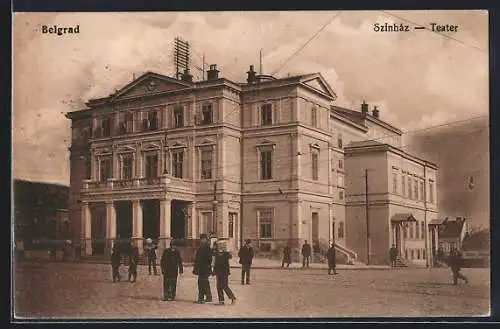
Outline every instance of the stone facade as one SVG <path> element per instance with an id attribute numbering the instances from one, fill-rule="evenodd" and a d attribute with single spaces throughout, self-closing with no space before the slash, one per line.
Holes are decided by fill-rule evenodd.
<path id="1" fill-rule="evenodd" d="M 348 164 L 344 160 L 344 150 L 348 143 L 386 134 L 391 136 L 385 142 L 397 147 L 401 142 L 401 131 L 379 120 L 377 115 L 333 107 L 336 95 L 319 73 L 277 79 L 266 76 L 249 77 L 248 83 L 237 83 L 212 75 L 210 80 L 197 82 L 183 81 L 148 72 L 108 97 L 89 101 L 88 108 L 67 114 L 72 121 L 73 139 L 71 150 L 71 190 L 70 211 L 75 230 L 75 234 L 86 241 L 86 254 L 96 253 L 92 249 L 94 212 L 91 205 L 100 202 L 103 215 L 101 233 L 105 252 L 120 231 L 128 234 L 141 248 L 141 239 L 146 238 L 145 227 L 153 228 L 155 238 L 197 239 L 201 233 L 216 232 L 219 237 L 227 238 L 232 249 L 237 249 L 244 239 L 252 239 L 260 252 L 272 252 L 289 243 L 298 249 L 304 240 L 325 244 L 334 239 L 339 246 L 352 254 L 362 253 L 355 242 L 349 251 L 349 234 L 358 234 L 346 210 Z M 120 226 L 129 211 L 128 231 Z M 387 163 L 380 161 L 381 171 L 387 171 Z M 148 207 L 144 200 L 154 200 Z"/>

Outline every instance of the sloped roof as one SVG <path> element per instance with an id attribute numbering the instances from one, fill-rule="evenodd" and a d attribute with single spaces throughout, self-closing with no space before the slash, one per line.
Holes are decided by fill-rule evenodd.
<path id="1" fill-rule="evenodd" d="M 442 225 L 445 220 L 446 219 L 435 219 L 431 220 L 428 224 L 429 225 Z"/>
<path id="2" fill-rule="evenodd" d="M 396 213 L 396 214 L 392 216 L 391 221 L 394 222 L 416 222 L 416 220 L 412 214 L 410 213 Z"/>

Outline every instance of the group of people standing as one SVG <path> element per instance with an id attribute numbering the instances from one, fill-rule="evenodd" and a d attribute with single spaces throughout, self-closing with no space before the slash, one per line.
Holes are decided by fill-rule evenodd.
<path id="1" fill-rule="evenodd" d="M 212 297 L 209 277 L 215 275 L 218 300 L 218 305 L 224 305 L 226 294 L 231 301 L 231 305 L 235 303 L 236 298 L 229 286 L 230 262 L 232 255 L 228 252 L 225 240 L 217 240 L 215 245 L 211 246 L 207 235 L 201 234 L 200 239 L 200 246 L 196 251 L 193 268 L 193 272 L 197 277 L 198 294 L 196 302 L 201 304 L 213 301 Z M 176 299 L 178 276 L 184 272 L 182 257 L 177 247 L 175 240 L 170 240 L 169 246 L 163 250 L 160 262 L 160 267 L 163 278 L 163 301 L 171 301 Z M 112 249 L 111 260 L 113 282 L 121 282 L 119 267 L 123 256 L 128 258 L 128 280 L 135 283 L 137 279 L 137 266 L 139 259 L 138 248 L 131 244 L 127 249 L 115 243 Z M 238 255 L 242 266 L 241 279 L 241 284 L 250 284 L 250 270 L 254 254 L 251 241 L 247 240 L 240 249 Z M 156 262 L 156 246 L 148 241 L 145 249 L 148 260 L 149 273 L 157 275 Z"/>
<path id="2" fill-rule="evenodd" d="M 334 243 L 331 243 L 329 248 L 326 253 L 326 259 L 328 263 L 328 274 L 337 274 L 336 269 L 336 257 L 335 252 Z M 308 268 L 311 260 L 312 254 L 312 249 L 310 245 L 306 239 L 301 249 L 302 261 L 302 268 Z M 281 267 L 284 268 L 286 263 L 288 269 L 292 261 L 292 250 L 289 244 L 284 247 Z"/>

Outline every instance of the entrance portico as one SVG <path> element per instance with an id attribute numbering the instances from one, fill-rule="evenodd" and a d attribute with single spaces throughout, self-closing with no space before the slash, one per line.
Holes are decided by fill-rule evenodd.
<path id="1" fill-rule="evenodd" d="M 405 245 L 405 238 L 403 232 L 404 228 L 410 223 L 417 221 L 412 214 L 406 213 L 398 213 L 391 217 L 392 235 L 392 244 L 394 244 L 398 252 L 399 257 L 403 258 L 403 252 Z"/>

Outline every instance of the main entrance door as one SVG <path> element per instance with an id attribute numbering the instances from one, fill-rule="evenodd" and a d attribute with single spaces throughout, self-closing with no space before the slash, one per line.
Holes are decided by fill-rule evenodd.
<path id="1" fill-rule="evenodd" d="M 132 230 L 132 226 L 133 222 L 132 221 L 133 217 L 132 206 L 132 201 L 117 201 L 115 205 L 116 209 L 117 231 L 116 230 L 117 236 L 121 239 L 131 239 L 133 231 Z"/>
<path id="2" fill-rule="evenodd" d="M 179 200 L 172 200 L 171 207 L 171 232 L 172 238 L 177 239 L 187 239 L 187 218 L 188 210 L 187 208 L 188 202 Z"/>

